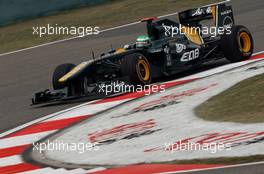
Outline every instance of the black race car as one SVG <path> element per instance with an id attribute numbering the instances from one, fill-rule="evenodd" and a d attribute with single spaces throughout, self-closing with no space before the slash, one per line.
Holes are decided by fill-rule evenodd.
<path id="1" fill-rule="evenodd" d="M 151 83 L 153 79 L 172 75 L 189 69 L 202 63 L 218 59 L 225 58 L 233 62 L 243 61 L 250 58 L 253 52 L 253 39 L 248 29 L 245 26 L 235 25 L 232 8 L 224 3 L 220 3 L 214 5 L 201 7 L 196 9 L 192 9 L 179 13 L 179 23 L 168 19 L 159 20 L 155 18 L 146 18 L 141 21 L 146 22 L 148 36 L 143 35 L 138 37 L 135 44 L 127 45 L 122 48 L 112 50 L 106 54 L 104 53 L 99 57 L 90 59 L 76 66 L 68 63 L 60 65 L 55 69 L 52 80 L 53 86 L 53 90 L 46 90 L 35 94 L 32 103 L 35 104 L 58 101 L 90 96 L 93 94 L 98 95 L 99 85 L 112 84 L 115 80 L 134 85 L 146 85 Z M 219 32 L 209 33 L 210 29 L 218 30 Z"/>

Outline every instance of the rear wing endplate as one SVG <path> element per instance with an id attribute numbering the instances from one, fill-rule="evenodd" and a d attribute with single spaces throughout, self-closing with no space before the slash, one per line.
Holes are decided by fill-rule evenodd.
<path id="1" fill-rule="evenodd" d="M 201 21 L 206 20 L 213 20 L 216 27 L 230 27 L 234 25 L 235 24 L 234 20 L 232 7 L 225 5 L 227 4 L 225 3 L 230 1 L 225 1 L 223 2 L 217 3 L 212 5 L 200 7 L 201 8 L 191 9 L 187 10 L 179 13 L 179 19 L 181 24 L 188 26 L 197 26 Z"/>

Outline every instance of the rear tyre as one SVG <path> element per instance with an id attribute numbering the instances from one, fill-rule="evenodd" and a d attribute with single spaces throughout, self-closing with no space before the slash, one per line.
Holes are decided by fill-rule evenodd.
<path id="1" fill-rule="evenodd" d="M 59 83 L 59 79 L 65 75 L 72 70 L 75 66 L 76 65 L 68 63 L 66 64 L 62 64 L 56 67 L 55 72 L 54 70 L 52 81 L 54 91 L 55 90 L 57 90 L 65 88 L 67 85 L 66 83 L 60 82 Z"/>
<path id="2" fill-rule="evenodd" d="M 224 34 L 221 39 L 221 48 L 223 52 L 225 57 L 230 61 L 233 62 L 237 62 L 246 60 L 250 58 L 253 53 L 254 47 L 253 40 L 252 36 L 250 32 L 246 27 L 238 25 L 239 26 L 233 26 L 231 29 L 231 34 Z"/>
<path id="3" fill-rule="evenodd" d="M 133 53 L 135 54 L 131 54 L 124 56 L 121 67 L 121 72 L 122 76 L 126 76 L 129 78 L 129 82 L 134 85 L 141 84 L 141 85 L 145 85 L 150 84 L 152 79 L 152 75 L 150 65 L 148 61 L 145 56 L 139 53 Z"/>

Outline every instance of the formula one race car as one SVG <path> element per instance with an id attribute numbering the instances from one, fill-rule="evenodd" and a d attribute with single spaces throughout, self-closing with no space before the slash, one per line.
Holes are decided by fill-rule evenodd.
<path id="1" fill-rule="evenodd" d="M 96 58 L 90 59 L 76 66 L 70 63 L 59 65 L 55 70 L 53 76 L 53 90 L 46 90 L 35 94 L 32 100 L 33 104 L 44 103 L 82 97 L 98 92 L 98 85 L 111 83 L 114 81 L 120 81 L 136 85 L 146 85 L 151 83 L 154 79 L 172 75 L 189 69 L 202 63 L 218 59 L 225 58 L 233 62 L 243 61 L 251 57 L 253 50 L 253 40 L 250 32 L 246 27 L 239 25 L 235 25 L 232 8 L 224 3 L 220 3 L 212 5 L 188 10 L 179 13 L 179 23 L 168 19 L 145 18 L 141 22 L 146 22 L 148 35 L 143 35 L 138 37 L 135 44 L 127 45 L 122 48 L 113 50 Z"/>

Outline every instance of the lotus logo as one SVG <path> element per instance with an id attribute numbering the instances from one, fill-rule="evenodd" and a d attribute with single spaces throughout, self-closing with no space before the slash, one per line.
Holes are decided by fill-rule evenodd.
<path id="1" fill-rule="evenodd" d="M 223 21 L 223 27 L 226 28 L 231 28 L 233 25 L 233 21 L 231 17 L 230 16 L 226 16 Z"/>
<path id="2" fill-rule="evenodd" d="M 186 46 L 182 44 L 176 44 L 176 51 L 177 53 L 181 53 L 182 51 L 186 49 Z"/>

